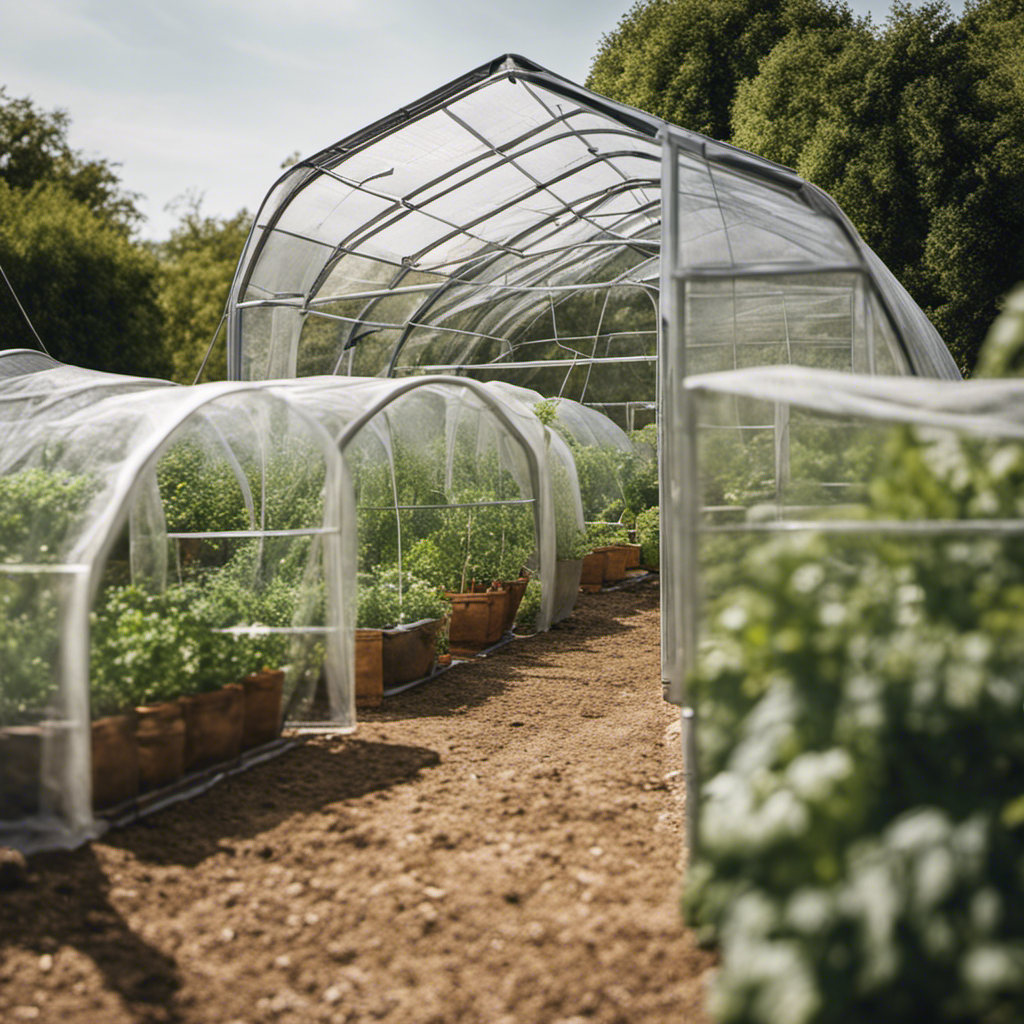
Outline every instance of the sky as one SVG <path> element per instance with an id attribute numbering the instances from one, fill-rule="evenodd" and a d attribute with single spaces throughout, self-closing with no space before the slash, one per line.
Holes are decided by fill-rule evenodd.
<path id="1" fill-rule="evenodd" d="M 603 35 L 612 31 L 633 0 L 517 0 L 513 3 L 465 0 L 0 0 L 0 82 L 11 97 L 29 96 L 43 109 L 63 108 L 71 116 L 70 144 L 86 158 L 103 158 L 116 164 L 125 189 L 144 195 L 139 205 L 146 217 L 141 237 L 164 240 L 178 219 L 173 205 L 187 194 L 201 195 L 203 214 L 228 218 L 244 207 L 254 214 L 291 154 L 310 155 L 502 53 L 518 53 L 582 85 Z M 853 12 L 884 22 L 890 4 L 873 0 L 851 0 Z M 959 15 L 964 0 L 951 0 L 950 7 Z"/>

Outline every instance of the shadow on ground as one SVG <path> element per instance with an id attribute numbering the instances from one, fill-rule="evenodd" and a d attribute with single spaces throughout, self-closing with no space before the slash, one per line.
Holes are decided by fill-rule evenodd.
<path id="1" fill-rule="evenodd" d="M 91 846 L 71 852 L 38 854 L 32 857 L 28 884 L 5 895 L 0 904 L 0 960 L 5 959 L 9 951 L 22 948 L 40 956 L 53 955 L 68 945 L 91 959 L 104 978 L 106 988 L 118 994 L 131 1008 L 136 1019 L 143 1024 L 174 1024 L 183 1018 L 175 1002 L 182 983 L 174 960 L 153 947 L 134 932 L 109 900 L 110 883 Z"/>

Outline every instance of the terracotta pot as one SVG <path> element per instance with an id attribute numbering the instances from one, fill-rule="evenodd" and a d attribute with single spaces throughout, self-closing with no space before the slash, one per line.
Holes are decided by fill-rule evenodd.
<path id="1" fill-rule="evenodd" d="M 92 804 L 94 808 L 110 807 L 135 798 L 140 791 L 140 768 L 136 712 L 99 718 L 91 723 L 91 752 Z"/>
<path id="2" fill-rule="evenodd" d="M 279 670 L 266 670 L 252 674 L 241 681 L 244 693 L 243 704 L 243 725 L 241 747 L 242 751 L 271 742 L 280 734 L 281 726 L 284 672 Z"/>
<path id="3" fill-rule="evenodd" d="M 440 667 L 446 667 L 452 664 L 452 654 L 450 653 L 439 654 L 437 657 L 437 665 Z"/>
<path id="4" fill-rule="evenodd" d="M 603 550 L 595 550 L 586 555 L 582 561 L 579 588 L 585 592 L 595 592 L 600 590 L 604 581 L 606 558 Z"/>
<path id="5" fill-rule="evenodd" d="M 606 558 L 604 570 L 604 583 L 617 582 L 626 578 L 626 562 L 629 550 L 627 545 L 607 545 L 595 549 L 595 552 L 602 552 Z"/>
<path id="6" fill-rule="evenodd" d="M 40 809 L 40 797 L 42 786 L 42 759 L 45 729 L 38 725 L 3 727 L 0 731 L 0 820 L 16 820 L 38 813 Z"/>
<path id="7" fill-rule="evenodd" d="M 177 701 L 135 708 L 137 716 L 136 734 L 138 754 L 140 791 L 144 792 L 170 784 L 180 779 L 184 773 L 185 727 L 182 705 Z"/>
<path id="8" fill-rule="evenodd" d="M 355 635 L 356 704 L 362 706 L 379 706 L 383 698 L 383 631 L 377 629 L 357 628 Z"/>
<path id="9" fill-rule="evenodd" d="M 382 679 L 384 688 L 420 679 L 430 674 L 436 658 L 436 637 L 442 620 L 434 619 L 425 619 L 389 630 L 383 631 L 382 655 Z"/>
<path id="10" fill-rule="evenodd" d="M 560 622 L 570 615 L 575 606 L 580 588 L 583 564 L 583 559 L 575 560 L 560 560 L 556 562 L 555 591 L 553 606 L 552 623 Z"/>
<path id="11" fill-rule="evenodd" d="M 503 632 L 507 632 L 513 628 L 516 616 L 523 598 L 529 579 L 528 577 L 521 577 L 514 580 L 503 582 L 503 586 L 509 593 L 505 618 L 502 625 Z"/>
<path id="12" fill-rule="evenodd" d="M 237 759 L 241 750 L 244 712 L 244 692 L 241 684 L 233 683 L 218 690 L 196 694 L 181 698 L 185 724 L 185 745 L 184 766 L 186 772 Z"/>
<path id="13" fill-rule="evenodd" d="M 501 640 L 507 607 L 508 590 L 499 589 L 480 593 L 449 593 L 445 595 L 452 603 L 452 611 L 449 628 L 450 652 L 457 656 L 471 656 Z"/>

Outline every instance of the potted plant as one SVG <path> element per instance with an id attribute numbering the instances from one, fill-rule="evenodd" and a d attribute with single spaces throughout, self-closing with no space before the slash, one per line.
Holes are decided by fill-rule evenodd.
<path id="1" fill-rule="evenodd" d="M 57 695 L 56 661 L 57 607 L 55 595 L 48 588 L 40 588 L 38 579 L 26 576 L 0 576 L 0 605 L 5 609 L 5 619 L 0 641 L 0 820 L 15 820 L 38 813 L 41 809 L 43 786 L 43 757 L 46 741 L 61 724 L 54 716 L 53 704 Z"/>
<path id="2" fill-rule="evenodd" d="M 4 621 L 0 636 L 0 819 L 19 819 L 45 810 L 44 749 L 48 743 L 59 742 L 73 725 L 61 716 L 58 685 L 59 587 L 44 566 L 61 561 L 61 551 L 97 488 L 90 477 L 34 467 L 0 477 L 0 605 Z M 3 573 L 4 563 L 16 566 L 19 572 Z M 39 572 L 24 572 L 26 565 L 39 564 Z"/>
<path id="3" fill-rule="evenodd" d="M 135 709 L 140 791 L 155 789 L 175 782 L 184 775 L 185 725 L 182 707 L 179 700 L 189 652 L 182 645 L 182 619 L 187 613 L 190 597 L 182 587 L 170 588 L 163 593 L 152 593 L 137 585 L 108 587 L 93 614 L 91 624 L 90 681 L 92 699 L 101 717 L 119 707 L 124 712 Z"/>
<path id="4" fill-rule="evenodd" d="M 658 571 L 660 567 L 660 507 L 656 505 L 639 513 L 636 520 L 636 538 L 641 548 L 640 564 L 650 570 Z"/>
<path id="5" fill-rule="evenodd" d="M 356 661 L 357 702 L 371 705 L 380 703 L 385 689 L 425 677 L 431 672 L 436 656 L 437 637 L 447 608 L 439 590 L 426 581 L 391 568 L 378 574 L 360 574 L 357 606 Z"/>

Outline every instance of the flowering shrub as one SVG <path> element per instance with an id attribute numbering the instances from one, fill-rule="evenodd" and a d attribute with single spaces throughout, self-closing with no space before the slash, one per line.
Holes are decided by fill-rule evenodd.
<path id="1" fill-rule="evenodd" d="M 699 711 L 699 760 L 703 779 L 700 855 L 690 867 L 686 911 L 705 939 L 717 938 L 724 954 L 710 1009 L 720 1024 L 824 1024 L 852 1020 L 1009 1021 L 1019 1019 L 1024 991 L 1024 549 L 1020 535 L 988 534 L 945 533 L 921 540 L 882 534 L 807 536 L 752 547 L 743 564 L 744 585 L 729 587 L 715 600 L 710 636 L 692 681 Z M 885 519 L 1017 517 L 1024 484 L 1022 446 L 901 428 L 893 434 L 871 488 L 870 514 Z"/>

